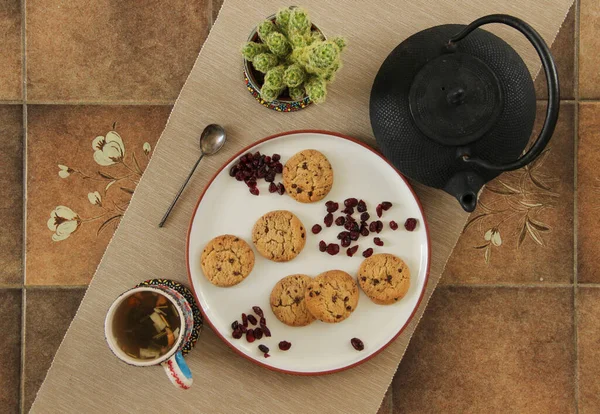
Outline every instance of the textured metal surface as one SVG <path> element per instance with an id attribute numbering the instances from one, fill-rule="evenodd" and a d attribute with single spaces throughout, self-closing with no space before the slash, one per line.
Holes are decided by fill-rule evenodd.
<path id="1" fill-rule="evenodd" d="M 409 102 L 410 111 L 417 126 L 427 136 L 444 145 L 465 145 L 482 137 L 494 126 L 502 110 L 503 102 L 499 80 L 487 65 L 479 59 L 469 54 L 456 52 L 444 54 L 425 65 L 416 75 L 410 89 Z"/>
<path id="2" fill-rule="evenodd" d="M 443 188 L 451 177 L 457 172 L 473 169 L 487 182 L 499 174 L 468 165 L 456 156 L 457 147 L 443 145 L 427 137 L 416 125 L 410 111 L 408 98 L 413 79 L 425 64 L 447 52 L 445 46 L 449 38 L 461 30 L 464 25 L 444 25 L 431 28 L 413 35 L 402 43 L 386 58 L 375 79 L 370 98 L 370 118 L 375 137 L 385 156 L 405 175 L 422 183 L 437 188 Z M 505 163 L 515 160 L 522 152 L 530 137 L 535 117 L 535 92 L 530 73 L 519 55 L 502 39 L 482 29 L 478 29 L 457 44 L 456 51 L 473 55 L 482 61 L 491 69 L 498 79 L 504 100 L 504 104 L 496 122 L 487 134 L 468 146 L 471 154 L 496 163 Z"/>

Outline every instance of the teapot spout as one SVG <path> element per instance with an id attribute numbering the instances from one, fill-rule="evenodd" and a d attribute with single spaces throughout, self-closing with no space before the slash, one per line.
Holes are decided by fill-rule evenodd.
<path id="1" fill-rule="evenodd" d="M 475 210 L 477 203 L 478 193 L 484 184 L 484 180 L 474 171 L 462 171 L 455 174 L 447 183 L 444 188 L 444 191 L 454 196 L 459 202 L 463 209 L 467 212 L 471 212 Z"/>

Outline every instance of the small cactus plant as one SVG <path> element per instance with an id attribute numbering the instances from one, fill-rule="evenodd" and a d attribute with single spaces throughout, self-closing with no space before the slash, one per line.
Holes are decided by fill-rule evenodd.
<path id="1" fill-rule="evenodd" d="M 258 36 L 261 42 L 248 42 L 242 46 L 242 56 L 247 60 L 252 62 L 254 69 L 264 74 L 264 82 L 261 88 L 261 98 L 268 102 L 274 101 L 286 90 L 291 99 L 299 101 L 308 96 L 311 101 L 318 104 L 325 101 L 327 90 L 327 84 L 333 81 L 336 73 L 341 68 L 341 53 L 346 46 L 346 40 L 341 37 L 335 37 L 326 41 L 319 31 L 312 31 L 312 25 L 307 11 L 301 8 L 283 8 L 276 13 L 274 21 L 266 20 L 260 23 L 257 27 Z"/>

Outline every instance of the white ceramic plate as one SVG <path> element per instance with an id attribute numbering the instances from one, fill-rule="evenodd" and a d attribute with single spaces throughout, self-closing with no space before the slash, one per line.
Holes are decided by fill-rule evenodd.
<path id="1" fill-rule="evenodd" d="M 331 133 L 315 131 L 298 131 L 267 138 L 244 150 L 220 170 L 201 197 L 191 221 L 188 237 L 188 271 L 190 280 L 206 320 L 226 343 L 240 354 L 268 368 L 295 374 L 314 375 L 334 372 L 352 367 L 372 357 L 396 338 L 410 320 L 422 297 L 427 281 L 430 251 L 427 230 L 421 208 L 412 190 L 401 175 L 377 153 L 357 141 Z M 373 246 L 375 253 L 390 253 L 400 256 L 408 265 L 411 272 L 411 286 L 406 296 L 400 302 L 386 306 L 376 305 L 361 291 L 358 306 L 349 318 L 339 324 L 329 324 L 317 321 L 305 327 L 289 327 L 278 321 L 270 309 L 269 298 L 272 287 L 283 277 L 297 272 L 315 276 L 329 269 L 341 269 L 355 276 L 363 257 L 361 252 Z M 255 251 L 256 261 L 252 272 L 241 284 L 228 288 L 215 287 L 203 276 L 200 263 L 201 252 L 210 239 L 223 234 L 235 234 L 252 245 L 251 230 L 256 220 L 264 214 L 275 209 L 289 210 L 299 217 L 307 231 L 307 242 L 300 255 L 288 263 L 277 263 L 267 260 Z M 327 156 L 334 170 L 334 185 L 327 197 L 319 203 L 303 204 L 286 195 L 270 194 L 264 181 L 259 182 L 260 196 L 252 196 L 243 182 L 239 182 L 229 176 L 229 169 L 242 153 L 259 151 L 268 155 L 280 153 L 284 164 L 294 153 L 305 149 L 317 149 Z M 382 201 L 392 201 L 393 207 L 383 215 L 384 229 L 378 236 L 386 243 L 382 248 L 373 245 L 373 236 L 358 239 L 359 251 L 352 259 L 346 255 L 344 247 L 336 257 L 318 251 L 318 241 L 338 242 L 336 235 L 344 228 L 334 225 L 329 228 L 324 227 L 325 201 L 332 199 L 341 203 L 350 196 L 365 200 L 372 218 L 376 218 L 375 206 Z M 244 338 L 237 340 L 231 337 L 231 322 L 241 319 L 241 312 L 249 313 L 256 304 L 263 309 L 272 337 L 249 343 Z M 403 226 L 405 218 L 416 217 L 419 223 L 414 233 L 406 231 Z M 356 351 L 349 342 L 352 337 L 361 338 L 366 348 L 361 352 Z M 291 350 L 284 352 L 277 348 L 280 340 L 292 342 Z M 266 359 L 258 349 L 260 343 L 269 346 L 271 357 Z M 323 225 L 323 231 L 315 236 L 310 229 L 316 223 Z M 393 232 L 387 223 L 394 219 L 401 227 Z"/>

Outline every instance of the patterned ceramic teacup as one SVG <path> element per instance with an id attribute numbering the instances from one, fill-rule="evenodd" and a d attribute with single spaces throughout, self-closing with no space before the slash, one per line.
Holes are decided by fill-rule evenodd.
<path id="1" fill-rule="evenodd" d="M 193 382 L 192 375 L 184 359 L 181 351 L 184 346 L 191 338 L 194 325 L 193 313 L 189 303 L 184 296 L 175 290 L 165 285 L 135 287 L 123 293 L 113 302 L 108 311 L 105 320 L 105 338 L 112 352 L 121 360 L 131 365 L 142 367 L 157 365 L 162 365 L 172 383 L 177 387 L 183 389 L 189 389 Z M 155 332 L 149 334 L 167 341 L 164 337 L 169 333 L 168 345 L 163 346 L 161 351 L 156 351 L 157 355 L 147 354 L 141 359 L 141 351 L 137 356 L 131 352 L 127 352 L 127 339 L 123 337 L 123 320 L 127 318 L 127 312 L 136 306 L 136 301 L 147 297 L 148 293 L 152 293 L 157 297 L 164 297 L 159 302 L 165 304 L 162 309 L 173 312 L 170 314 L 155 310 L 149 319 L 156 320 L 157 325 L 150 324 L 150 328 L 157 328 Z M 164 323 L 168 324 L 168 318 L 171 318 L 171 325 L 179 326 L 174 330 L 164 328 Z"/>

